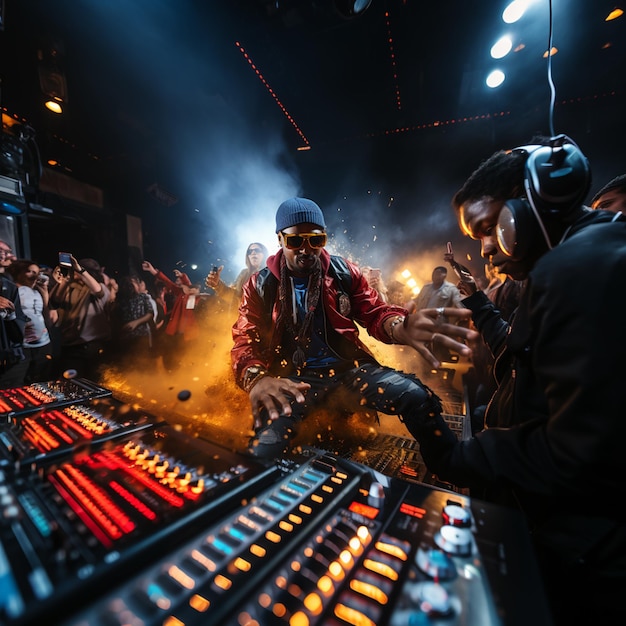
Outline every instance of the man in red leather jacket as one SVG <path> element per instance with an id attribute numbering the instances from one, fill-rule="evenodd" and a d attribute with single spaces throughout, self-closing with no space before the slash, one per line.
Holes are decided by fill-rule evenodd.
<path id="1" fill-rule="evenodd" d="M 316 406 L 339 407 L 340 400 L 351 402 L 353 407 L 369 408 L 388 414 L 398 414 L 406 424 L 442 410 L 439 398 L 414 376 L 381 365 L 360 340 L 356 321 L 372 336 L 384 343 L 400 343 L 413 346 L 434 366 L 439 365 L 426 343 L 434 339 L 462 354 L 468 354 L 468 347 L 453 338 L 467 339 L 473 334 L 471 330 L 442 322 L 443 310 L 425 310 L 425 316 L 430 315 L 430 325 L 413 326 L 405 308 L 384 303 L 371 287 L 357 266 L 340 257 L 331 256 L 325 249 L 327 238 L 324 216 L 319 206 L 309 199 L 295 197 L 282 203 L 276 213 L 276 230 L 281 250 L 267 259 L 267 267 L 251 276 L 244 286 L 238 319 L 233 327 L 232 364 L 237 384 L 249 394 L 256 432 L 250 442 L 250 454 L 270 458 L 285 452 L 296 433 L 297 425 Z M 467 317 L 468 310 L 446 308 L 445 315 L 457 318 Z"/>

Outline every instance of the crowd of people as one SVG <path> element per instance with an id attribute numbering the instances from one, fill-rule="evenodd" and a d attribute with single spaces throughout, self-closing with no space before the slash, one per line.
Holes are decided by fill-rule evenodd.
<path id="1" fill-rule="evenodd" d="M 200 292 L 200 284 L 193 285 L 186 273 L 174 268 L 172 280 L 145 260 L 140 271 L 116 277 L 109 276 L 95 259 L 69 257 L 69 265 L 44 266 L 31 259 L 16 258 L 9 244 L 0 239 L 0 272 L 1 288 L 0 303 L 2 355 L 0 362 L 0 389 L 65 377 L 77 376 L 100 382 L 106 368 L 123 364 L 130 367 L 143 367 L 162 364 L 164 371 L 171 372 L 180 366 L 186 343 L 195 341 L 199 337 L 208 294 Z"/>
<path id="2" fill-rule="evenodd" d="M 596 192 L 589 208 L 584 203 L 591 184 L 589 163 L 569 137 L 535 138 L 520 149 L 498 151 L 478 166 L 451 200 L 462 232 L 480 243 L 489 282 L 459 266 L 450 249 L 443 257 L 459 275 L 455 285 L 447 279 L 447 268 L 441 264 L 416 298 L 408 300 L 402 285 L 386 285 L 381 272 L 328 252 L 325 216 L 318 204 L 308 198 L 292 197 L 280 204 L 275 215 L 278 252 L 269 256 L 267 246 L 253 241 L 246 250 L 245 267 L 231 286 L 221 281 L 223 266 L 214 268 L 205 279 L 208 295 L 183 272 L 175 269 L 172 278 L 145 260 L 141 272 L 112 280 L 95 259 L 70 257 L 70 265 L 44 269 L 32 259 L 16 259 L 9 244 L 0 240 L 0 317 L 1 335 L 0 388 L 58 376 L 70 370 L 97 381 L 101 365 L 114 358 L 161 359 L 168 372 L 180 366 L 180 354 L 202 334 L 202 313 L 212 306 L 228 311 L 233 341 L 230 353 L 233 381 L 248 395 L 253 428 L 247 452 L 269 460 L 288 452 L 301 424 L 320 406 L 340 412 L 368 409 L 398 416 L 419 443 L 423 460 L 441 479 L 470 490 L 471 495 L 521 510 L 527 519 L 555 624 L 625 622 L 626 610 L 618 598 L 626 583 L 626 528 L 621 507 L 626 459 L 621 448 L 621 381 L 626 373 L 619 346 L 626 342 L 625 328 L 617 315 L 603 315 L 610 302 L 619 311 L 619 285 L 626 269 L 626 176 L 618 176 Z M 438 368 L 451 352 L 473 358 L 481 411 L 469 438 L 459 439 L 443 418 L 441 399 L 416 373 L 392 368 L 377 359 L 358 334 L 365 331 L 378 342 L 409 347 L 430 367 Z M 581 297 L 572 284 L 594 288 L 595 297 Z"/>

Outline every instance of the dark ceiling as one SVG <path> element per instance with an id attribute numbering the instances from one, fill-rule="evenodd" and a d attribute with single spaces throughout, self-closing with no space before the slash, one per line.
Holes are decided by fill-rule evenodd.
<path id="1" fill-rule="evenodd" d="M 144 217 L 153 207 L 146 189 L 155 184 L 177 198 L 176 210 L 202 212 L 215 226 L 209 237 L 220 238 L 222 213 L 235 205 L 255 212 L 294 192 L 313 197 L 326 207 L 343 199 L 353 214 L 367 201 L 362 194 L 380 194 L 379 206 L 401 227 L 402 216 L 422 214 L 415 222 L 415 237 L 434 224 L 433 211 L 448 207 L 450 195 L 480 161 L 496 149 L 526 142 L 534 133 L 550 134 L 550 91 L 545 58 L 550 30 L 550 2 L 537 0 L 520 23 L 506 27 L 499 17 L 506 3 L 471 0 L 428 3 L 416 0 L 374 0 L 361 16 L 342 18 L 331 0 L 134 0 L 99 2 L 92 0 L 4 0 L 4 31 L 0 33 L 1 106 L 33 128 L 43 163 L 54 158 L 63 172 L 104 189 L 109 203 Z M 554 130 L 572 135 L 590 157 L 599 181 L 626 169 L 622 148 L 626 140 L 623 115 L 626 68 L 626 16 L 609 23 L 603 19 L 614 7 L 614 0 L 553 2 L 553 78 L 555 85 Z M 39 70 L 53 61 L 66 82 L 67 108 L 62 117 L 43 110 Z M 518 51 L 497 63 L 488 56 L 491 45 L 503 32 L 510 32 Z M 509 75 L 500 90 L 489 90 L 483 85 L 487 72 L 498 65 Z M 452 224 L 448 214 L 440 220 L 443 231 Z"/>

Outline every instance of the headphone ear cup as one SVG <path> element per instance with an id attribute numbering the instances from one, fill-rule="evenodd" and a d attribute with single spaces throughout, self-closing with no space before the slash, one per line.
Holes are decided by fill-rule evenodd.
<path id="1" fill-rule="evenodd" d="M 565 218 L 576 212 L 583 202 L 589 190 L 591 183 L 591 175 L 588 161 L 577 145 L 570 141 L 563 135 L 552 139 L 553 145 L 549 146 L 540 146 L 530 152 L 525 167 L 525 184 L 526 190 L 534 205 L 540 214 L 549 215 L 556 215 Z"/>
<path id="2" fill-rule="evenodd" d="M 503 253 L 514 261 L 518 261 L 525 258 L 532 242 L 537 235 L 541 236 L 540 230 L 533 212 L 532 208 L 525 199 L 508 199 L 504 204 L 498 216 L 496 227 L 496 234 L 499 246 Z"/>

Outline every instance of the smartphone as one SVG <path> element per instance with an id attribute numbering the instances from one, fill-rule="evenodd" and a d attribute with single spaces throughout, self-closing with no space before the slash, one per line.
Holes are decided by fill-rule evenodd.
<path id="1" fill-rule="evenodd" d="M 469 269 L 464 266 L 460 264 L 455 260 L 450 260 L 449 262 L 459 279 L 463 282 L 473 284 L 475 285 L 475 281 Z M 453 254 L 452 246 L 451 242 L 447 242 L 447 254 Z"/>
<path id="2" fill-rule="evenodd" d="M 59 252 L 59 265 L 62 267 L 66 267 L 71 268 L 72 266 L 71 258 L 71 254 L 66 252 Z"/>
<path id="3" fill-rule="evenodd" d="M 63 276 L 69 276 L 70 271 L 72 267 L 71 254 L 66 252 L 59 252 L 59 261 L 60 271 Z"/>
<path id="4" fill-rule="evenodd" d="M 47 285 L 49 281 L 49 277 L 46 273 L 42 272 L 41 272 L 38 277 L 37 279 L 37 283 L 41 285 Z"/>

